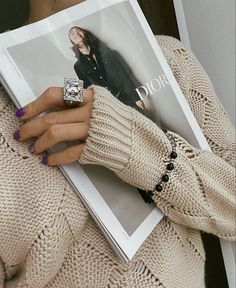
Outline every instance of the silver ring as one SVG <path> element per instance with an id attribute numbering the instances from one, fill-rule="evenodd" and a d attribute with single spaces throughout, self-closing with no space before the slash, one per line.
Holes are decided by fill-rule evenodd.
<path id="1" fill-rule="evenodd" d="M 84 88 L 83 87 L 84 81 L 79 79 L 69 78 L 64 78 L 64 82 L 63 97 L 64 102 L 67 107 L 70 108 L 78 107 L 83 101 L 83 92 Z"/>

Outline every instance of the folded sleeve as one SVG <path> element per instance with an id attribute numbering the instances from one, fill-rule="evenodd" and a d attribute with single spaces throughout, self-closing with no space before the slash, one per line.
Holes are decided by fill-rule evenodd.
<path id="1" fill-rule="evenodd" d="M 89 132 L 84 149 L 79 160 L 81 164 L 91 164 L 102 165 L 115 172 L 115 174 L 127 183 L 147 191 L 154 191 L 153 199 L 162 212 L 173 221 L 192 228 L 212 233 L 220 237 L 231 240 L 235 240 L 235 206 L 234 167 L 215 154 L 201 151 L 193 147 L 177 134 L 171 132 L 176 144 L 177 157 L 173 162 L 174 168 L 169 174 L 169 181 L 164 184 L 161 192 L 155 191 L 155 187 L 162 177 L 166 170 L 172 150 L 171 142 L 163 131 L 153 122 L 133 109 L 124 105 L 103 88 L 95 86 L 92 114 Z"/>

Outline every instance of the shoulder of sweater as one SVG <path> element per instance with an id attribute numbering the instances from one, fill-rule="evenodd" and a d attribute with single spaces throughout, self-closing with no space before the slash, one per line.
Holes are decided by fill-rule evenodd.
<path id="1" fill-rule="evenodd" d="M 178 39 L 170 36 L 162 35 L 155 35 L 155 37 L 159 45 L 162 50 L 174 51 L 178 49 L 186 49 L 185 45 Z"/>
<path id="2" fill-rule="evenodd" d="M 173 37 L 169 36 L 162 35 L 155 36 L 158 43 L 168 63 L 171 67 L 172 71 L 175 72 L 175 70 L 182 69 L 183 67 L 184 64 L 186 69 L 189 65 L 187 65 L 190 58 L 193 60 L 193 55 L 191 51 L 179 40 Z M 177 69 L 177 65 L 179 68 Z"/>

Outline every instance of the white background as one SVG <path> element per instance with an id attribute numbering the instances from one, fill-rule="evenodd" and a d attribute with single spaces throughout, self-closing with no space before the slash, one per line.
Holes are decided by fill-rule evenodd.
<path id="1" fill-rule="evenodd" d="M 212 81 L 218 96 L 230 116 L 235 126 L 235 0 L 175 0 L 176 11 L 178 18 L 178 22 L 181 35 L 181 40 L 188 44 L 190 44 L 192 49 L 209 75 Z M 184 15 L 180 16 L 182 6 Z M 184 28 L 185 20 L 187 25 Z"/>

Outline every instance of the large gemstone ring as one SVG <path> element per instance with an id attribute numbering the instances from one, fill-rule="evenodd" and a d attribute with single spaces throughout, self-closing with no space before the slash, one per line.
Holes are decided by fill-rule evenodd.
<path id="1" fill-rule="evenodd" d="M 69 108 L 71 108 L 78 107 L 83 101 L 83 80 L 71 78 L 64 78 L 64 82 L 63 97 L 65 105 Z"/>

